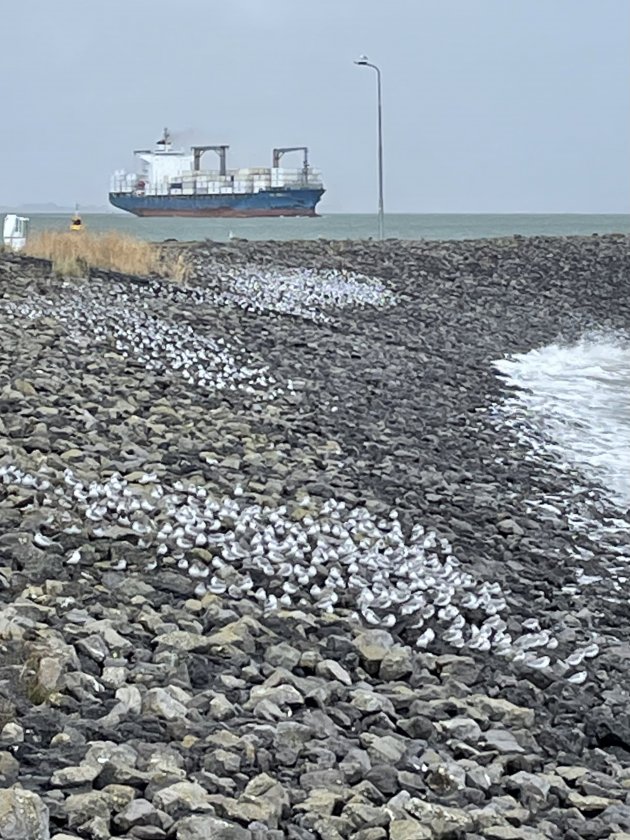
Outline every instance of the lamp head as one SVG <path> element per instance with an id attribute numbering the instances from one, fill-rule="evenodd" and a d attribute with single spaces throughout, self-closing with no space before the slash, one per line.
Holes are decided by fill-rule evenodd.
<path id="1" fill-rule="evenodd" d="M 358 59 L 354 61 L 355 64 L 364 66 L 368 64 L 368 57 L 364 55 L 361 55 Z"/>

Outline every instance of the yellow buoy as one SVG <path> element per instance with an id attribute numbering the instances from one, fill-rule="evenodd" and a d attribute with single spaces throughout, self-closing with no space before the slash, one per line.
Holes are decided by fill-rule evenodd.
<path id="1" fill-rule="evenodd" d="M 79 214 L 78 208 L 78 204 L 75 204 L 75 210 L 70 225 L 70 231 L 79 232 L 83 230 L 83 226 L 81 218 Z"/>

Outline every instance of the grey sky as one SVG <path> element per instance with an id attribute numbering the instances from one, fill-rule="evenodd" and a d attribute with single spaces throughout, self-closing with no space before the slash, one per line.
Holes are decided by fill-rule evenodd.
<path id="1" fill-rule="evenodd" d="M 2 9 L 3 44 L 0 53 L 0 86 L 3 130 L 0 136 L 0 205 L 52 201 L 62 204 L 106 204 L 111 171 L 132 165 L 131 149 L 154 144 L 166 124 L 187 144 L 197 141 L 229 143 L 231 166 L 268 165 L 273 145 L 309 144 L 313 164 L 322 169 L 327 190 L 321 211 L 372 212 L 376 206 L 376 129 L 374 73 L 351 62 L 362 52 L 382 67 L 384 87 L 385 203 L 388 212 L 630 212 L 630 3 L 626 0 L 90 0 L 19 0 Z"/>

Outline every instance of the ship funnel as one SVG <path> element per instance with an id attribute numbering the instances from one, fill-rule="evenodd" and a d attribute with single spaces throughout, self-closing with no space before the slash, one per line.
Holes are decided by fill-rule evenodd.
<path id="1" fill-rule="evenodd" d="M 157 141 L 156 145 L 163 148 L 162 149 L 164 152 L 171 148 L 171 137 L 168 128 L 165 127 L 164 130 L 163 135 L 161 139 Z"/>

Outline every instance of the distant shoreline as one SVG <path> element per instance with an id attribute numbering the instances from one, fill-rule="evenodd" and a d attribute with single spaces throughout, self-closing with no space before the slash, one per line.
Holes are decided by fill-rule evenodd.
<path id="1" fill-rule="evenodd" d="M 446 211 L 426 212 L 422 211 L 394 212 L 386 213 L 386 218 L 413 217 L 466 217 L 485 218 L 508 217 L 524 218 L 539 217 L 609 217 L 626 218 L 630 217 L 630 209 L 626 212 L 573 212 L 556 211 L 550 212 L 504 211 L 484 212 L 462 211 Z M 75 213 L 75 207 L 58 207 L 47 209 L 35 206 L 7 206 L 0 206 L 0 213 L 28 213 L 34 215 L 61 215 Z M 107 215 L 128 218 L 135 218 L 129 213 L 104 206 L 80 208 L 78 212 L 82 215 Z M 375 216 L 374 212 L 329 211 L 321 213 L 319 217 L 338 217 L 357 216 L 369 218 Z"/>

